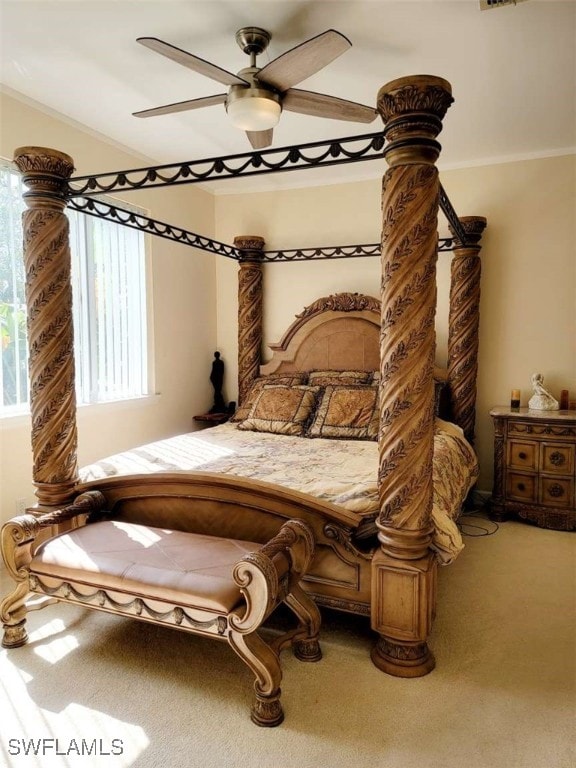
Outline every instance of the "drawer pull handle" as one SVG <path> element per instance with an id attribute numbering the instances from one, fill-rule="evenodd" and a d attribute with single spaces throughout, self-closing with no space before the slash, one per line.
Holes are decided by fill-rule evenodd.
<path id="1" fill-rule="evenodd" d="M 550 454 L 550 462 L 555 466 L 562 466 L 566 462 L 566 458 L 564 454 L 559 451 L 555 451 Z"/>
<path id="2" fill-rule="evenodd" d="M 565 494 L 564 488 L 560 485 L 556 483 L 556 484 L 551 485 L 549 488 L 549 492 L 550 496 L 557 498 L 561 497 Z"/>
<path id="3" fill-rule="evenodd" d="M 525 459 L 527 458 L 527 454 L 523 451 L 519 452 L 519 458 L 524 460 Z"/>
<path id="4" fill-rule="evenodd" d="M 517 486 L 520 491 L 524 491 L 525 489 L 525 484 L 521 482 L 517 484 L 519 485 Z"/>

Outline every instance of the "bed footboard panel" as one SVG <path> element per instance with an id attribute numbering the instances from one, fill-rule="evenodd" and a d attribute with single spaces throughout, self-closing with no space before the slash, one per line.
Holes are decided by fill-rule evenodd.
<path id="1" fill-rule="evenodd" d="M 78 488 L 80 492 L 96 489 L 105 496 L 108 519 L 200 534 L 265 543 L 277 534 L 283 523 L 290 519 L 301 519 L 310 526 L 315 540 L 315 554 L 302 585 L 320 604 L 350 612 L 368 615 L 370 610 L 371 551 L 365 552 L 354 546 L 353 535 L 361 520 L 356 515 L 303 494 L 263 482 L 206 473 L 164 473 L 160 475 L 121 476 L 87 483 Z"/>

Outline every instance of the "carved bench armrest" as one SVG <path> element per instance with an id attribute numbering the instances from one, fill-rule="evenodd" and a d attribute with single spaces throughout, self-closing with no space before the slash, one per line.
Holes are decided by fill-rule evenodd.
<path id="1" fill-rule="evenodd" d="M 103 509 L 106 503 L 104 495 L 100 492 L 96 490 L 87 491 L 78 496 L 72 504 L 61 509 L 46 513 L 36 518 L 36 521 L 39 527 L 45 527 L 58 524 L 72 519 L 83 514 L 90 514 L 98 512 Z"/>
<path id="2" fill-rule="evenodd" d="M 98 512 L 105 506 L 105 497 L 98 491 L 89 491 L 78 496 L 74 503 L 61 509 L 38 516 L 27 514 L 12 518 L 3 525 L 1 533 L 1 548 L 4 561 L 9 572 L 16 581 L 21 581 L 27 575 L 21 570 L 26 567 L 32 558 L 32 544 L 41 532 L 50 527 L 70 520 L 78 516 Z"/>
<path id="3" fill-rule="evenodd" d="M 246 610 L 242 617 L 236 615 L 230 617 L 230 623 L 238 632 L 247 633 L 255 630 L 284 598 L 294 582 L 298 582 L 305 573 L 314 553 L 314 538 L 309 525 L 300 520 L 289 520 L 283 525 L 278 534 L 258 550 L 248 554 L 237 563 L 232 574 L 246 600 Z"/>
<path id="4" fill-rule="evenodd" d="M 272 560 L 276 554 L 285 552 L 289 554 L 291 562 L 291 571 L 300 577 L 305 574 L 314 553 L 314 539 L 310 526 L 301 520 L 295 519 L 286 522 L 276 536 L 257 551 Z"/>

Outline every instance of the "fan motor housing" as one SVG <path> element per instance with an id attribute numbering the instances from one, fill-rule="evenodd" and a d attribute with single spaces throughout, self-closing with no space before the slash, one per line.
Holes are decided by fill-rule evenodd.
<path id="1" fill-rule="evenodd" d="M 263 29 L 256 27 L 246 27 L 239 29 L 236 33 L 235 38 L 237 43 L 243 52 L 250 55 L 252 54 L 259 55 L 267 48 L 271 39 L 270 33 Z"/>

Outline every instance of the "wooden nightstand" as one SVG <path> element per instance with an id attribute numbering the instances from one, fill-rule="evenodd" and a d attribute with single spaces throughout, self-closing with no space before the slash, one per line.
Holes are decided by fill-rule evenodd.
<path id="1" fill-rule="evenodd" d="M 196 415 L 193 417 L 194 421 L 199 422 L 205 424 L 209 426 L 215 426 L 227 422 L 230 418 L 232 414 L 228 413 L 208 413 L 204 414 Z"/>
<path id="2" fill-rule="evenodd" d="M 491 506 L 492 515 L 497 519 L 504 519 L 510 515 L 516 515 L 542 527 L 563 530 L 572 530 L 576 528 L 576 411 L 570 410 L 554 411 L 535 411 L 524 408 L 513 410 L 507 407 L 496 407 L 490 411 L 494 424 L 494 485 Z"/>

